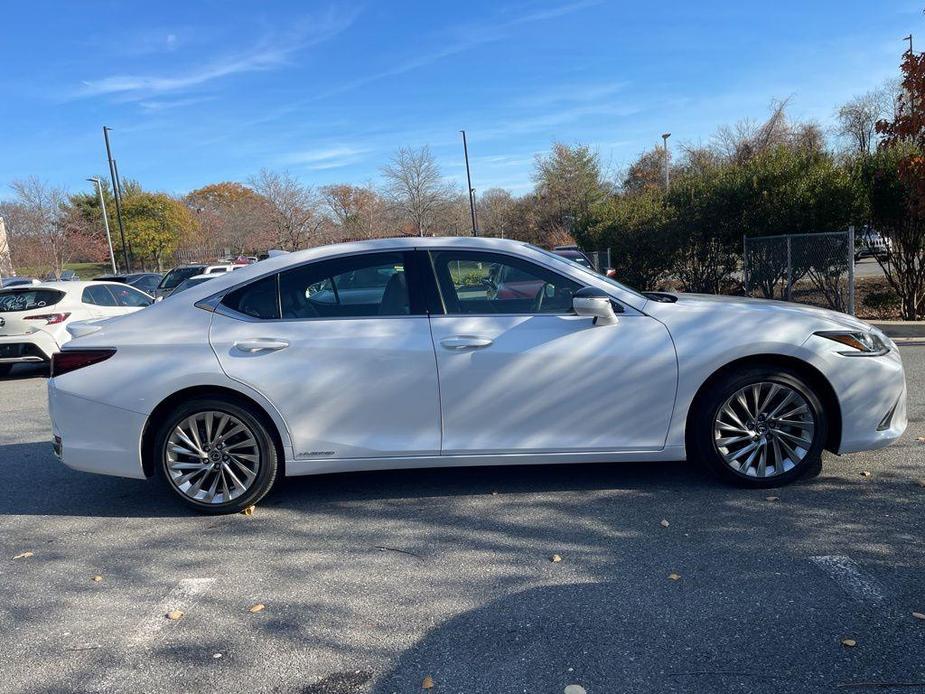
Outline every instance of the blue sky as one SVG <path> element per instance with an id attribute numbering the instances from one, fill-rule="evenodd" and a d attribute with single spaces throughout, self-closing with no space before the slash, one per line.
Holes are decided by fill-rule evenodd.
<path id="1" fill-rule="evenodd" d="M 121 176 L 140 180 L 144 187 L 180 193 L 217 180 L 244 180 L 263 167 L 287 170 L 311 184 L 378 181 L 380 168 L 398 146 L 429 144 L 448 179 L 464 181 L 460 127 L 468 130 L 474 186 L 479 190 L 501 185 L 521 194 L 531 187 L 532 160 L 555 140 L 593 145 L 606 166 L 618 171 L 670 129 L 674 142 L 705 143 L 718 126 L 747 117 L 761 119 L 773 98 L 791 98 L 791 115 L 830 124 L 836 105 L 896 75 L 906 33 L 920 33 L 925 47 L 925 2 L 834 0 L 616 2 L 584 0 L 429 2 L 225 2 L 125 2 L 95 0 L 4 3 L 0 84 L 0 198 L 8 181 L 31 174 L 78 191 L 87 176 L 108 173 L 100 127 L 109 124 Z"/>

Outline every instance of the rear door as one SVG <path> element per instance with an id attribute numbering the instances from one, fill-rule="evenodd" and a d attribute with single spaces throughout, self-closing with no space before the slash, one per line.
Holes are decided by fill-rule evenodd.
<path id="1" fill-rule="evenodd" d="M 308 460 L 426 455 L 439 455 L 441 442 L 439 393 L 435 360 L 428 319 L 417 288 L 415 254 L 403 252 L 378 252 L 317 261 L 257 280 L 226 294 L 213 318 L 210 340 L 226 375 L 260 392 L 277 406 L 289 429 L 297 459 Z"/>

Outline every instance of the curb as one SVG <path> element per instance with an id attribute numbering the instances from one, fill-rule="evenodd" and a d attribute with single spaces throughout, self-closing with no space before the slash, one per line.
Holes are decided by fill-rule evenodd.
<path id="1" fill-rule="evenodd" d="M 925 346 L 925 337 L 899 337 L 895 338 L 891 338 L 895 342 L 897 346 Z"/>
<path id="2" fill-rule="evenodd" d="M 925 321 L 867 321 L 872 325 L 882 330 L 885 334 L 898 342 L 897 338 L 906 339 L 925 339 Z"/>

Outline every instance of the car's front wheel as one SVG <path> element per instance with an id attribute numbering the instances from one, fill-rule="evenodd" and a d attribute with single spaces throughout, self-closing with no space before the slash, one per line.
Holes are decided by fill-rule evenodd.
<path id="1" fill-rule="evenodd" d="M 818 467 L 827 436 L 827 420 L 820 399 L 809 384 L 796 372 L 781 368 L 752 367 L 736 373 L 729 373 L 710 384 L 695 402 L 691 420 L 692 431 L 689 441 L 694 455 L 723 478 L 743 486 L 770 487 L 785 484 Z"/>
<path id="2" fill-rule="evenodd" d="M 155 442 L 158 472 L 172 491 L 187 505 L 203 513 L 218 514 L 238 512 L 260 501 L 272 487 L 278 468 L 276 447 L 264 419 L 249 409 L 234 403 L 210 399 L 201 399 L 184 403 L 161 423 Z"/>

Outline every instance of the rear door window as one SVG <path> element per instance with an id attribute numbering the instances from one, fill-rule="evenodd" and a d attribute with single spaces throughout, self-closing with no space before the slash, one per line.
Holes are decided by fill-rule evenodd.
<path id="1" fill-rule="evenodd" d="M 405 272 L 405 254 L 400 252 L 366 254 L 317 262 L 280 273 L 279 285 L 282 319 L 349 317 L 395 316 L 411 314 L 411 299 Z"/>
<path id="2" fill-rule="evenodd" d="M 108 285 L 91 285 L 84 289 L 82 296 L 83 303 L 91 304 L 104 307 L 114 307 L 118 305 L 115 298 L 109 290 Z"/>
<path id="3" fill-rule="evenodd" d="M 118 305 L 122 307 L 142 307 L 150 305 L 152 302 L 151 298 L 139 291 L 127 285 L 122 285 L 118 286 L 109 286 L 107 287 L 113 294 Z"/>
<path id="4" fill-rule="evenodd" d="M 0 291 L 0 313 L 27 311 L 52 306 L 60 302 L 64 296 L 64 292 L 51 289 L 30 289 L 26 290 L 20 290 Z"/>

